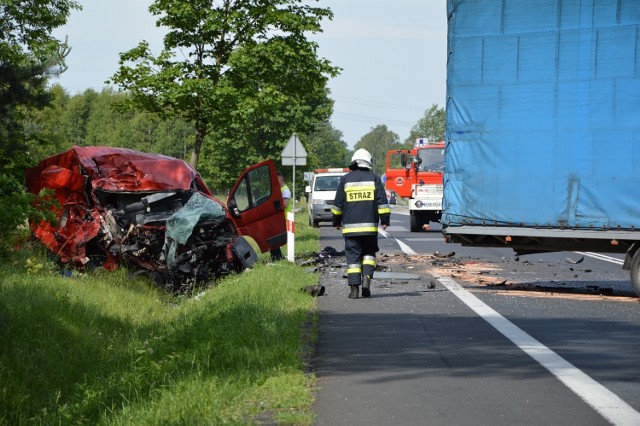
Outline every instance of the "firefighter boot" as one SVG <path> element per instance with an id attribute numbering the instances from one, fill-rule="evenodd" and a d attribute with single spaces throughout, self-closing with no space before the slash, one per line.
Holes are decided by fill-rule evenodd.
<path id="1" fill-rule="evenodd" d="M 357 299 L 359 296 L 359 286 L 357 285 L 353 285 L 349 286 L 351 287 L 350 293 L 348 297 L 349 298 L 353 299 Z"/>
<path id="2" fill-rule="evenodd" d="M 363 278 L 362 291 L 362 297 L 370 297 L 371 293 L 370 290 L 371 278 L 369 275 L 365 275 Z"/>

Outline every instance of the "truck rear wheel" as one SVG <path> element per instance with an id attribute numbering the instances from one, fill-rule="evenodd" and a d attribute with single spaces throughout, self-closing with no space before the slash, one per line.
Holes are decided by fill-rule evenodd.
<path id="1" fill-rule="evenodd" d="M 640 297 L 640 249 L 635 252 L 632 259 L 630 270 L 631 279 L 636 295 Z"/>
<path id="2" fill-rule="evenodd" d="M 410 231 L 413 232 L 418 232 L 419 230 L 417 224 L 417 219 L 415 215 L 414 214 L 410 214 Z"/>
<path id="3" fill-rule="evenodd" d="M 423 230 L 423 227 L 426 222 L 426 217 L 421 213 L 423 212 L 413 212 L 410 216 L 410 231 L 413 232 L 419 232 Z"/>

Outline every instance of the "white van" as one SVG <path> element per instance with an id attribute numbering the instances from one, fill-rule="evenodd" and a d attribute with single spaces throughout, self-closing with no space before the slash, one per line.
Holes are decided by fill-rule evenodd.
<path id="1" fill-rule="evenodd" d="M 350 171 L 348 168 L 330 168 L 328 169 L 317 169 L 315 170 L 309 186 L 306 186 L 305 191 L 308 195 L 308 210 L 309 224 L 318 227 L 320 222 L 332 222 L 332 216 L 331 209 L 334 201 L 337 188 L 341 177 Z"/>

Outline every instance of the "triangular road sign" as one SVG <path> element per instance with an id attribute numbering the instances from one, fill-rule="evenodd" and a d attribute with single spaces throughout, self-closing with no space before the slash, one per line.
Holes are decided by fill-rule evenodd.
<path id="1" fill-rule="evenodd" d="M 293 133 L 290 138 L 287 144 L 283 150 L 281 154 L 282 160 L 282 165 L 306 165 L 307 152 L 296 134 L 297 133 Z"/>

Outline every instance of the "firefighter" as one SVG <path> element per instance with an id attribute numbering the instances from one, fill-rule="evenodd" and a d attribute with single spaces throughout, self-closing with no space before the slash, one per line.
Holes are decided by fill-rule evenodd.
<path id="1" fill-rule="evenodd" d="M 353 155 L 349 166 L 350 172 L 341 177 L 332 211 L 333 226 L 341 231 L 345 239 L 345 250 L 347 265 L 347 282 L 350 287 L 350 292 L 348 297 L 354 299 L 359 297 L 360 288 L 362 284 L 362 297 L 369 297 L 371 293 L 370 288 L 376 263 L 375 255 L 378 250 L 378 222 L 384 230 L 390 223 L 390 209 L 383 184 L 380 179 L 372 170 L 372 156 L 366 149 L 357 149 Z"/>

